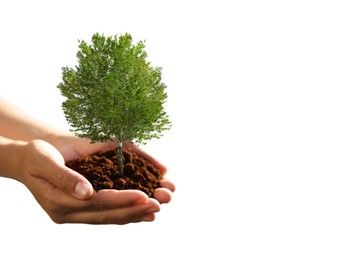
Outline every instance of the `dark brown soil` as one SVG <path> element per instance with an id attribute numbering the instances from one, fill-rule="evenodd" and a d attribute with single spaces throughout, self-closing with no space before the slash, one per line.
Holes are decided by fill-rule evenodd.
<path id="1" fill-rule="evenodd" d="M 119 190 L 132 189 L 137 189 L 146 193 L 149 197 L 153 197 L 153 193 L 156 188 L 160 187 L 159 183 L 162 178 L 162 173 L 156 168 L 148 162 L 134 153 L 123 150 L 123 159 L 124 171 L 123 175 L 120 175 L 117 164 L 117 148 L 100 152 L 99 152 L 89 156 L 83 157 L 67 162 L 66 165 L 86 177 L 97 191 L 103 189 L 115 189 Z"/>

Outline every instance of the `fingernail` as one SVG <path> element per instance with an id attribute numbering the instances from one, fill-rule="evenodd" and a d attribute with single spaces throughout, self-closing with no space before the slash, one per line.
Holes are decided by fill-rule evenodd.
<path id="1" fill-rule="evenodd" d="M 154 205 L 150 207 L 149 207 L 146 212 L 149 213 L 155 213 L 160 211 L 160 207 L 158 205 Z"/>
<path id="2" fill-rule="evenodd" d="M 90 185 L 83 182 L 78 182 L 76 186 L 75 187 L 75 193 L 80 199 L 84 199 L 86 195 L 89 191 L 91 189 Z"/>
<path id="3" fill-rule="evenodd" d="M 142 197 L 144 198 L 138 198 L 133 201 L 133 204 L 136 205 L 143 205 L 147 203 L 148 202 L 147 198 L 146 198 Z"/>
<path id="4" fill-rule="evenodd" d="M 155 219 L 155 215 L 153 214 L 149 214 L 145 216 L 142 218 L 142 222 L 143 221 L 149 222 L 154 220 Z"/>

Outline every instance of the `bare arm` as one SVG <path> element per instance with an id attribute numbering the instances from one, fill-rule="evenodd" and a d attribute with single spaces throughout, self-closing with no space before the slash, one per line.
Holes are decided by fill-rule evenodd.
<path id="1" fill-rule="evenodd" d="M 0 136 L 0 176 L 3 177 L 11 178 L 19 180 L 18 172 L 20 172 L 20 164 L 19 160 L 23 155 L 24 148 L 27 143 L 22 141 L 17 141 Z"/>
<path id="2" fill-rule="evenodd" d="M 17 140 L 30 141 L 36 139 L 46 139 L 45 137 L 53 133 L 55 130 L 42 123 L 28 115 L 18 107 L 9 102 L 3 98 L 0 97 L 0 135 L 8 138 Z"/>
<path id="3" fill-rule="evenodd" d="M 89 154 L 115 144 L 111 142 L 90 144 L 88 140 L 78 138 L 69 132 L 59 131 L 31 118 L 18 108 L 0 97 L 0 177 L 7 177 L 20 181 L 28 188 L 39 203 L 55 223 L 126 224 L 128 223 L 154 220 L 156 212 L 160 211 L 160 203 L 168 203 L 175 188 L 174 184 L 166 179 L 161 182 L 161 188 L 156 189 L 153 199 L 147 197 L 145 193 L 137 190 L 126 190 L 122 191 L 110 190 L 104 190 L 96 193 L 89 182 L 82 176 L 66 166 L 64 162 L 81 155 Z M 146 157 L 164 172 L 166 168 L 133 145 L 129 145 L 129 149 L 134 149 Z"/>

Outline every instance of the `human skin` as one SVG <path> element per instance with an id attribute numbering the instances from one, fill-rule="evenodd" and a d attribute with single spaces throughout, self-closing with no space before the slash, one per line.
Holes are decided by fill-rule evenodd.
<path id="1" fill-rule="evenodd" d="M 81 156 L 116 146 L 115 142 L 97 143 L 91 144 L 89 140 L 76 137 L 71 133 L 57 130 L 30 117 L 10 103 L 0 98 L 0 176 L 16 180 L 24 184 L 31 192 L 37 201 L 55 223 L 118 224 L 125 224 L 146 221 L 153 221 L 162 203 L 168 203 L 172 198 L 172 194 L 175 190 L 174 183 L 164 178 L 161 182 L 161 188 L 155 189 L 154 198 L 150 198 L 143 192 L 136 190 L 101 190 L 96 192 L 85 177 L 65 166 L 65 161 L 71 160 Z M 164 175 L 167 171 L 166 167 L 135 145 L 125 141 L 123 145 L 125 149 L 138 153 L 161 170 Z"/>

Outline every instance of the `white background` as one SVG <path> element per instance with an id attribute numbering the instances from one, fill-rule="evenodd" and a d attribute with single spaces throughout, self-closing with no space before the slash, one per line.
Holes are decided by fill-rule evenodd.
<path id="1" fill-rule="evenodd" d="M 169 168 L 168 177 L 176 183 L 177 189 L 170 204 L 163 205 L 154 223 L 142 223 L 119 226 L 97 226 L 72 224 L 58 225 L 53 223 L 22 184 L 6 179 L 0 179 L 0 259 L 212 259 L 364 259 L 364 169 L 363 165 L 364 151 L 364 73 L 364 9 L 360 1 L 258 1 L 161 1 L 91 1 L 36 1 L 15 0 L 0 2 L 0 94 L 18 105 L 32 116 L 60 128 L 69 129 L 61 108 L 61 97 L 57 86 L 61 79 L 61 66 L 75 66 L 79 39 L 89 40 L 95 31 L 107 35 L 130 33 L 135 41 L 146 40 L 146 48 L 152 65 L 163 67 L 163 80 L 167 86 L 168 100 L 166 107 L 174 126 L 160 139 L 149 142 L 144 148 Z"/>

